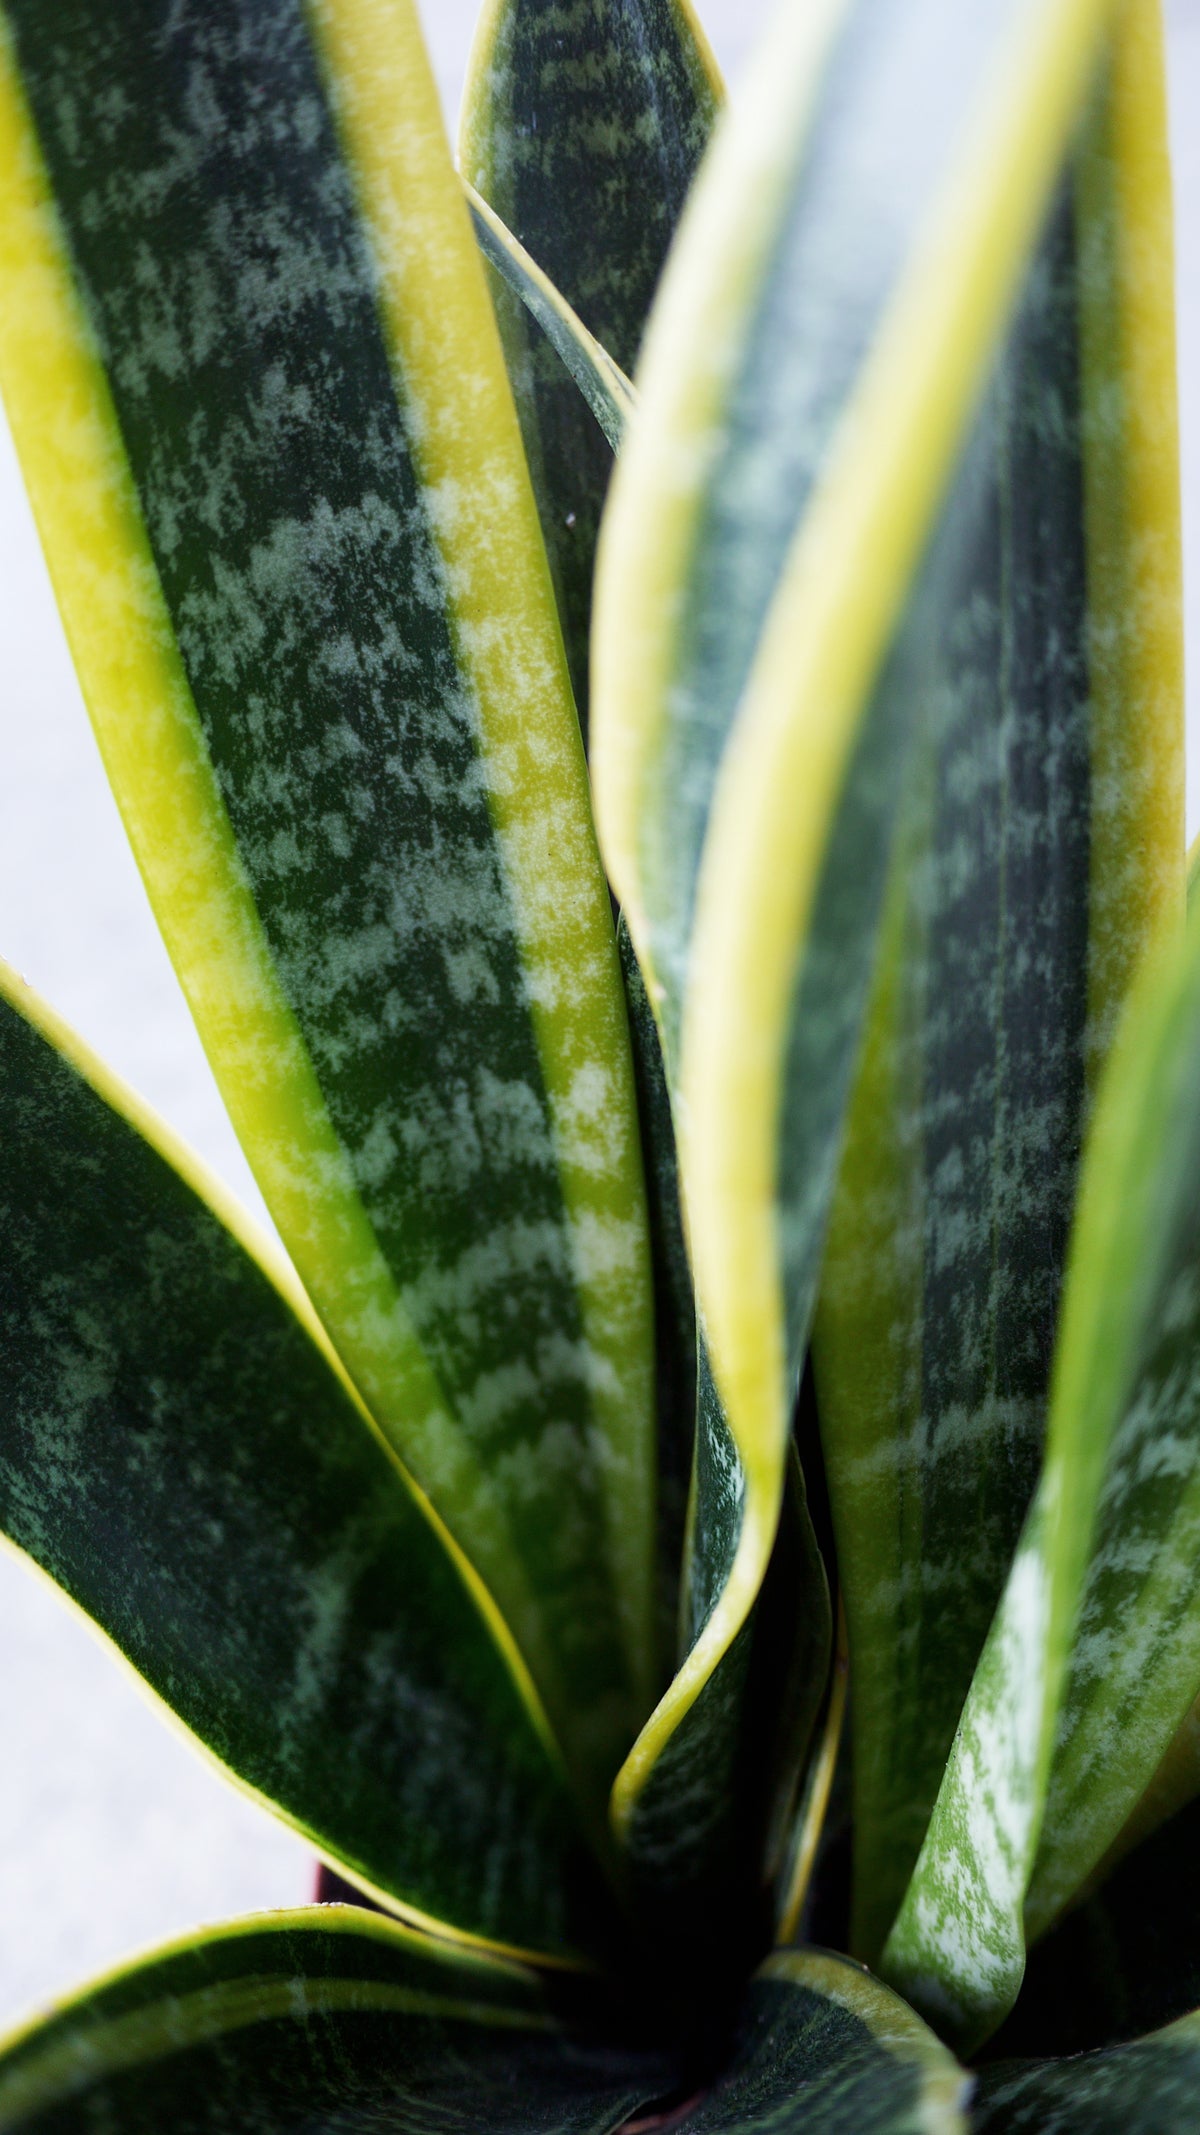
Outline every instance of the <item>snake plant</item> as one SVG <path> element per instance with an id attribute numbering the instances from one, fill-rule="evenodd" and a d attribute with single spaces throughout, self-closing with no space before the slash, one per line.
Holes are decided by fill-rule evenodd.
<path id="1" fill-rule="evenodd" d="M 196 1160 L 11 971 L 0 982 L 0 1521 L 228 1777 L 307 1838 L 338 1901 L 208 1928 L 88 1986 L 0 2048 L 0 2128 L 56 2133 L 488 2130 L 494 2135 L 1196 2129 L 1200 2117 L 1200 916 L 1186 924 L 1170 201 L 1158 0 L 785 0 L 731 108 L 688 0 L 486 0 L 453 163 L 411 0 L 0 0 L 0 380 L 82 688 L 152 907 L 282 1246 L 261 1237 Z"/>

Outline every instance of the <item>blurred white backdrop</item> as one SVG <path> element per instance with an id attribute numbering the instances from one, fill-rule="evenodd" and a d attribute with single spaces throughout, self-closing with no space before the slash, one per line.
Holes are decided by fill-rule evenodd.
<path id="1" fill-rule="evenodd" d="M 0 1550 L 0 2026 L 137 1947 L 193 1924 L 260 1906 L 303 1902 L 312 1892 L 312 1861 L 300 1843 L 218 1780 L 145 1702 L 131 1681 L 24 1561 Z M 71 669 L 7 432 L 0 432 L 0 948 L 115 1067 L 192 1142 L 254 1209 L 262 1207 L 220 1104 L 161 946 L 102 774 Z M 1189 644 L 1200 642 L 1200 0 L 1168 0 L 1176 189 Z M 426 27 L 449 116 L 453 119 L 477 0 L 424 0 Z M 701 12 L 730 84 L 767 8 L 766 0 L 700 0 Z M 1200 696 L 1189 690 L 1189 835 L 1200 821 Z"/>

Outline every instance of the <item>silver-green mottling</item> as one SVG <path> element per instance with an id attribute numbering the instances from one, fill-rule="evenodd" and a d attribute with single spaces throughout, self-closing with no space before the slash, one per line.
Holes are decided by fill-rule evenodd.
<path id="1" fill-rule="evenodd" d="M 344 1908 L 313 1909 L 216 1928 L 99 1984 L 0 2051 L 0 2128 L 58 2135 L 155 2135 L 168 2126 L 184 2135 L 386 2135 L 468 2135 L 482 2127 L 503 2135 L 606 2135 L 649 2095 L 670 2085 L 670 2070 L 656 2058 L 575 2041 L 553 2021 L 530 1974 L 459 1953 Z"/>
<path id="2" fill-rule="evenodd" d="M 569 974 L 530 968 L 489 792 L 511 769 L 489 761 L 461 659 L 438 536 L 462 499 L 425 493 L 413 455 L 414 414 L 398 396 L 377 306 L 376 273 L 301 0 L 67 0 L 53 10 L 15 0 L 4 9 L 82 298 L 101 356 L 195 709 L 282 993 L 298 1025 L 372 1235 L 451 1413 L 500 1505 L 561 1676 L 589 1716 L 588 1756 L 611 1769 L 639 1719 L 612 1567 L 606 1495 L 616 1464 L 595 1410 L 595 1386 L 623 1369 L 620 1339 L 600 1356 L 581 1303 L 581 1269 L 599 1276 L 624 1328 L 640 1278 L 638 1221 L 577 1224 L 563 1197 L 562 1163 L 619 1169 L 636 1130 L 611 1065 L 625 1044 L 615 963 Z M 534 1013 L 594 979 L 597 1003 L 569 1098 L 547 1092 Z M 543 832 L 564 880 L 596 866 L 580 777 L 578 817 L 547 799 Z M 287 1061 L 257 1058 L 249 1072 L 286 1081 Z M 442 1506 L 453 1528 L 471 1520 L 466 1502 Z M 328 1320 L 354 1301 L 318 1298 Z M 517 665 L 513 690 L 541 685 Z M 414 1415 L 413 1462 L 427 1420 Z"/>
<path id="3" fill-rule="evenodd" d="M 412 1906 L 468 1932 L 555 1952 L 577 1936 L 588 1877 L 564 1792 L 477 1607 L 395 1464 L 272 1283 L 180 1176 L 12 1006 L 0 1002 L 0 1313 L 0 1520 L 5 1531 L 89 1614 L 204 1747 L 353 1872 Z"/>
<path id="4" fill-rule="evenodd" d="M 1016 12 L 1013 0 L 987 0 L 966 10 L 932 0 L 852 0 L 824 63 L 811 125 L 797 125 L 793 169 L 776 202 L 774 227 L 712 434 L 699 441 L 710 469 L 680 600 L 681 623 L 665 698 L 665 722 L 641 816 L 641 877 L 655 970 L 665 990 L 663 1010 L 670 1050 L 677 1047 L 697 872 L 717 772 L 783 565 L 882 317 L 959 140 L 963 111 L 977 91 Z"/>
<path id="5" fill-rule="evenodd" d="M 473 67 L 462 119 L 461 162 L 465 173 L 617 363 L 631 374 L 661 270 L 690 184 L 716 116 L 716 93 L 688 22 L 669 0 L 508 0 L 491 24 L 490 40 Z M 576 699 L 586 733 L 591 590 L 598 524 L 611 469 L 610 453 L 527 314 L 506 289 L 492 284 L 557 593 Z"/>
<path id="6" fill-rule="evenodd" d="M 1000 2063 L 982 2071 L 970 2127 L 980 2135 L 1167 2135 L 1183 2135 L 1200 2125 L 1200 2016 L 1191 2015 L 1140 2041 L 1076 2058 L 1028 2063 Z"/>
<path id="7" fill-rule="evenodd" d="M 971 2081 L 935 2037 L 895 1997 L 850 1962 L 814 1952 L 782 1955 L 768 1961 L 751 1983 L 744 2002 L 731 2061 L 707 2098 L 673 2125 L 678 2135 L 847 2135 L 966 2135 L 964 2104 Z"/>
<path id="8" fill-rule="evenodd" d="M 824 1295 L 825 1318 L 837 1323 L 836 1347 L 816 1336 L 823 1422 L 855 1664 L 852 1681 L 855 1739 L 856 1948 L 876 1957 L 918 1853 L 968 1686 L 1002 1589 L 1036 1479 L 1084 1114 L 1092 806 L 1075 230 L 1069 182 L 1052 213 L 943 521 L 941 599 L 910 634 L 919 649 L 918 692 L 931 708 L 898 842 L 846 1175 L 839 1189 Z M 864 1375 L 858 1360 L 868 1347 L 880 1366 Z"/>

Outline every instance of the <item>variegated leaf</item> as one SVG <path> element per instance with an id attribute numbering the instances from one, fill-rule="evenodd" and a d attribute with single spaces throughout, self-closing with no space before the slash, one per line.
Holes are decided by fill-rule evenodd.
<path id="1" fill-rule="evenodd" d="M 534 1977 L 516 1967 L 459 1953 L 357 1910 L 335 1907 L 249 1917 L 189 1938 L 105 1979 L 0 2046 L 0 2129 L 51 2135 L 158 2135 L 168 2127 L 183 2135 L 398 2135 L 435 2126 L 444 2135 L 530 2135 L 610 2135 L 644 2099 L 669 2086 L 672 2072 L 653 2056 L 574 2041 L 551 2016 Z"/>
<path id="2" fill-rule="evenodd" d="M 937 647 L 961 620 L 964 556 L 977 538 L 979 485 L 955 483 L 990 364 L 1062 166 L 1106 22 L 1105 0 L 1066 0 L 1038 10 L 1001 0 L 967 10 L 942 0 L 830 0 L 782 14 L 707 161 L 656 308 L 604 529 L 597 592 L 593 768 L 604 851 L 661 1019 L 709 1374 L 698 1427 L 689 1654 L 617 1779 L 613 1806 L 626 1832 L 680 1729 L 694 1736 L 689 1763 L 702 1768 L 705 1713 L 736 1716 L 738 1657 L 776 1534 L 789 1439 L 851 1079 L 875 954 L 889 850 L 914 746 L 928 730 Z"/>
<path id="3" fill-rule="evenodd" d="M 353 1393 L 286 1262 L 255 1238 L 193 1161 L 23 985 L 0 966 L 0 1529 L 67 1593 L 226 1774 L 281 1815 L 370 1892 L 447 1934 L 486 1939 L 560 1959 L 606 1931 L 544 1715 L 505 1625 Z"/>
<path id="4" fill-rule="evenodd" d="M 359 1389 L 502 1607 L 535 1674 L 579 1788 L 600 1816 L 606 1781 L 654 1692 L 651 1289 L 631 1064 L 609 903 L 594 845 L 584 765 L 541 537 L 484 275 L 446 143 L 413 0 L 62 1 L 4 0 L 0 24 L 0 377 L 86 698 L 142 873 L 242 1142 L 303 1282 Z"/>
<path id="5" fill-rule="evenodd" d="M 1182 913 L 1182 683 L 1173 326 L 1164 104 L 1154 58 L 1124 47 L 1063 177 L 959 479 L 953 600 L 926 633 L 925 690 L 937 716 L 906 805 L 824 1266 L 814 1341 L 827 1460 L 854 1657 L 855 1949 L 875 1961 L 918 1855 L 957 1722 L 1037 1482 L 1065 1257 L 1088 1103 L 1138 958 Z"/>
<path id="6" fill-rule="evenodd" d="M 460 164 L 466 176 L 623 370 L 632 374 L 655 287 L 722 92 L 715 65 L 688 0 L 491 0 L 482 12 L 468 71 L 460 133 Z M 611 472 L 611 457 L 525 308 L 493 283 L 497 310 L 556 589 L 572 678 L 585 734 L 587 729 L 590 621 L 597 528 Z"/>

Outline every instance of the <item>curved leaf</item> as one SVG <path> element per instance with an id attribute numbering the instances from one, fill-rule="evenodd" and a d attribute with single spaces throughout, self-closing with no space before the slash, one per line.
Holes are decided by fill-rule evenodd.
<path id="1" fill-rule="evenodd" d="M 27 2129 L 45 2135 L 157 2134 L 167 2125 L 185 2135 L 335 2134 L 401 2135 L 433 2125 L 451 2135 L 486 2129 L 502 2135 L 606 2135 L 665 2080 L 652 2059 L 576 2043 L 551 2019 L 533 1977 L 514 1966 L 440 1950 L 434 1942 L 354 1909 L 337 1906 L 248 1918 L 177 1944 L 90 1987 L 64 2008 L 0 2046 L 0 2129 Z"/>
<path id="2" fill-rule="evenodd" d="M 814 1342 L 827 1461 L 854 1654 L 855 1949 L 874 1960 L 893 1920 L 924 1835 L 951 1742 L 1038 1477 L 1060 1294 L 1088 1098 L 1139 955 L 1182 912 L 1182 676 L 1169 201 L 1163 89 L 1154 58 L 1123 46 L 1118 75 L 1099 99 L 1061 185 L 959 481 L 981 484 L 974 544 L 962 537 L 952 616 L 931 632 L 927 688 L 940 713 L 905 812 L 823 1271 Z"/>
<path id="3" fill-rule="evenodd" d="M 971 418 L 1081 103 L 1105 14 L 1103 0 L 1060 0 L 1036 11 L 1002 0 L 965 10 L 946 0 L 832 0 L 784 13 L 706 165 L 657 308 L 639 378 L 640 404 L 617 467 L 598 573 L 593 766 L 604 851 L 660 1015 L 673 1088 L 700 1311 L 717 1398 L 701 1411 L 696 1523 L 712 1529 L 692 1651 L 617 1779 L 614 1799 L 625 1824 L 672 1736 L 736 1648 L 769 1559 L 848 1091 L 875 952 L 888 852 L 913 743 L 929 715 L 930 627 L 954 617 L 975 492 L 952 487 Z"/>
<path id="4" fill-rule="evenodd" d="M 1124 2043 L 1186 2014 L 1200 2002 L 1200 1945 L 1196 1933 L 1197 1904 L 1200 1900 L 1200 1801 L 1193 1801 L 1105 1874 L 1098 1888 L 1073 1907 L 1030 1952 L 1018 2002 L 988 2050 L 998 2058 L 1060 2055 Z"/>
<path id="5" fill-rule="evenodd" d="M 384 1900 L 443 1929 L 561 1957 L 601 1930 L 587 1909 L 591 1883 L 533 1689 L 495 1612 L 349 1389 L 292 1274 L 264 1263 L 186 1156 L 25 989 L 0 969 L 0 1288 L 5 1334 L 0 1360 L 0 1526 L 92 1619 L 217 1763 Z"/>
<path id="6" fill-rule="evenodd" d="M 583 7 L 546 6 L 543 0 L 487 0 L 476 32 L 464 92 L 459 144 L 461 169 L 624 371 L 632 374 L 657 281 L 722 91 L 715 66 L 689 0 L 591 0 Z M 597 531 L 612 459 L 525 309 L 494 283 L 493 292 L 557 594 L 576 700 L 586 735 L 592 587 Z"/>
<path id="7" fill-rule="evenodd" d="M 631 381 L 586 328 L 575 312 L 483 198 L 468 184 L 465 188 L 479 249 L 524 307 L 577 386 L 614 452 L 618 447 L 636 397 Z"/>
<path id="8" fill-rule="evenodd" d="M 791 1952 L 770 1958 L 750 1983 L 729 2066 L 704 2102 L 671 2125 L 678 2135 L 760 2135 L 842 2135 L 849 2129 L 877 2135 L 966 2135 L 963 2108 L 972 2080 L 934 2036 L 897 1997 L 849 1961 L 817 1952 Z"/>
<path id="9" fill-rule="evenodd" d="M 998 2066 L 982 2071 L 971 2129 L 1001 2135 L 1112 2135 L 1163 2135 L 1195 2126 L 1197 2092 L 1200 2087 L 1200 2014 L 1191 2014 L 1149 2037 L 1117 2049 L 1065 2060 Z"/>
<path id="10" fill-rule="evenodd" d="M 543 548 L 493 317 L 411 0 L 218 0 L 198 11 L 157 0 L 125 10 L 98 0 L 3 0 L 0 63 L 0 375 L 82 683 L 139 864 L 237 1129 L 307 1290 L 365 1398 L 493 1592 L 527 1655 L 581 1788 L 596 1804 L 652 1685 L 652 1345 L 650 1279 L 628 1038 L 609 909 Z"/>

